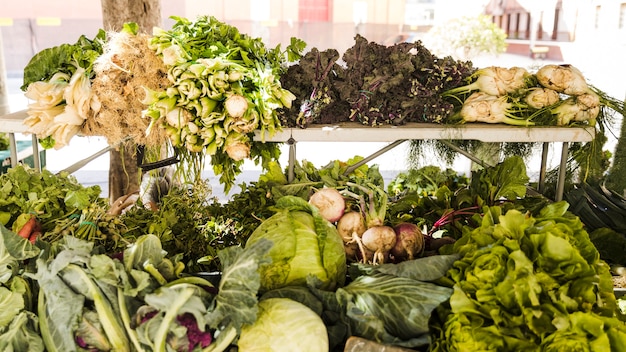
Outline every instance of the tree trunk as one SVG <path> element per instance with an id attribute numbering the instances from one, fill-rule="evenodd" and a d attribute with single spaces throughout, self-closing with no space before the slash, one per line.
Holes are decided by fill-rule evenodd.
<path id="1" fill-rule="evenodd" d="M 153 27 L 161 25 L 161 5 L 160 0 L 101 0 L 103 19 L 103 28 L 108 31 L 120 31 L 125 23 L 130 22 L 138 23 L 140 31 L 151 34 Z M 140 171 L 137 165 L 136 144 L 132 142 L 122 144 L 118 149 L 111 151 L 110 156 L 109 183 L 109 198 L 111 202 L 126 194 L 139 190 L 140 178 Z"/>

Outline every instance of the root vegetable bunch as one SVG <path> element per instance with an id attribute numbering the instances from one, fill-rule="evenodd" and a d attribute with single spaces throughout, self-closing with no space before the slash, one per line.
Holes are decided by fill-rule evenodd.
<path id="1" fill-rule="evenodd" d="M 527 126 L 534 125 L 552 125 L 565 126 L 575 123 L 593 126 L 605 108 L 622 113 L 624 105 L 622 101 L 609 97 L 606 93 L 587 83 L 581 71 L 571 65 L 559 65 L 549 64 L 541 67 L 533 74 L 520 67 L 505 68 L 493 66 L 478 70 L 470 78 L 469 84 L 446 91 L 443 96 L 456 98 L 461 104 L 451 121 L 496 123 Z"/>
<path id="2" fill-rule="evenodd" d="M 356 193 L 351 190 L 344 190 L 345 193 L 359 201 L 359 211 L 349 211 L 340 218 L 337 225 L 339 233 L 343 240 L 346 247 L 350 250 L 354 250 L 354 243 L 358 249 L 356 255 L 360 257 L 360 261 L 366 263 L 381 264 L 387 261 L 390 252 L 396 244 L 396 234 L 393 228 L 385 224 L 385 217 L 387 208 L 388 198 L 384 190 L 370 182 L 365 186 L 351 182 L 347 182 L 346 185 L 352 188 Z"/>

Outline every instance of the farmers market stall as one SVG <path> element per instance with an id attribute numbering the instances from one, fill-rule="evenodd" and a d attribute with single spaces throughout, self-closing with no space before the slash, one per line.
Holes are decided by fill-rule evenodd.
<path id="1" fill-rule="evenodd" d="M 578 161 L 583 175 L 599 151 L 596 145 L 614 113 L 623 113 L 624 105 L 587 82 L 577 69 L 569 65 L 546 65 L 533 72 L 517 67 L 474 68 L 471 63 L 436 57 L 418 42 L 385 47 L 358 36 L 339 62 L 338 51 L 313 48 L 303 55 L 306 44 L 294 37 L 286 48 L 266 48 L 263 42 L 209 16 L 192 21 L 177 17 L 171 30 L 155 28 L 152 36 L 140 34 L 131 22 L 119 33 L 105 33 L 39 52 L 25 69 L 23 91 L 32 102 L 27 110 L 0 118 L 8 133 L 28 133 L 45 148 L 65 148 L 76 134 L 105 136 L 111 147 L 130 142 L 148 162 L 178 160 L 171 167 L 147 171 L 141 190 L 112 203 L 100 197 L 100 187 L 82 187 L 71 175 L 72 167 L 53 175 L 47 170 L 15 164 L 0 176 L 0 299 L 8 308 L 0 316 L 0 348 L 33 351 L 250 351 L 254 350 L 343 351 L 365 344 L 380 352 L 391 348 L 412 351 L 626 351 L 626 318 L 613 291 L 613 271 L 593 243 L 587 226 L 561 197 L 570 160 Z M 386 184 L 373 158 L 408 140 L 438 140 L 471 159 L 481 161 L 452 141 L 543 143 L 540 190 L 543 186 L 549 143 L 562 143 L 555 200 L 530 192 L 524 159 L 516 154 L 466 175 L 432 166 L 408 169 Z M 389 142 L 380 152 L 317 166 L 296 156 L 297 141 Z M 246 158 L 261 164 L 263 170 L 257 181 L 243 185 L 225 204 L 212 197 L 209 185 L 197 175 L 207 159 L 228 190 Z M 278 162 L 280 142 L 289 144 L 289 165 L 285 168 Z M 626 211 L 626 200 L 614 196 L 611 211 Z M 580 146 L 586 165 L 569 155 L 572 145 Z"/>

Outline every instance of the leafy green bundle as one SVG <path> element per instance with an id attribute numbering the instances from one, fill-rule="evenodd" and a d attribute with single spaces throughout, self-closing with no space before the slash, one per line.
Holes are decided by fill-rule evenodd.
<path id="1" fill-rule="evenodd" d="M 24 79 L 21 88 L 24 92 L 31 83 L 48 80 L 57 73 L 64 73 L 72 76 L 76 71 L 78 67 L 84 68 L 88 76 L 93 77 L 93 65 L 95 61 L 103 52 L 103 45 L 106 40 L 106 34 L 104 30 L 100 29 L 94 38 L 90 39 L 83 35 L 73 44 L 65 44 L 45 49 L 34 55 L 24 69 Z"/>
<path id="2" fill-rule="evenodd" d="M 168 68 L 168 78 L 171 84 L 165 91 L 149 91 L 143 102 L 148 105 L 146 113 L 158 127 L 164 127 L 174 147 L 179 149 L 184 159 L 202 164 L 204 154 L 210 156 L 214 171 L 228 192 L 233 183 L 235 175 L 239 173 L 244 159 L 250 157 L 257 162 L 276 158 L 276 144 L 264 144 L 251 148 L 251 133 L 256 130 L 272 134 L 281 128 L 276 110 L 290 106 L 294 98 L 293 94 L 281 86 L 279 78 L 284 71 L 286 62 L 298 59 L 305 45 L 300 39 L 292 38 L 291 43 L 283 52 L 279 46 L 272 49 L 267 49 L 260 38 L 253 38 L 240 32 L 234 27 L 219 21 L 213 17 L 202 16 L 193 22 L 181 17 L 172 17 L 176 21 L 171 30 L 155 29 L 149 45 L 163 61 Z M 192 164 L 198 172 L 202 170 L 201 165 Z"/>
<path id="3" fill-rule="evenodd" d="M 0 223 L 10 228 L 12 224 L 20 214 L 31 213 L 36 214 L 42 224 L 43 232 L 51 230 L 56 226 L 55 222 L 74 214 L 80 215 L 83 209 L 87 209 L 92 204 L 106 205 L 106 199 L 100 198 L 101 190 L 99 186 L 86 187 L 78 183 L 72 175 L 65 173 L 55 175 L 48 170 L 37 171 L 25 165 L 17 165 L 0 176 Z"/>
<path id="4" fill-rule="evenodd" d="M 626 326 L 616 316 L 617 309 L 609 266 L 601 260 L 579 218 L 567 212 L 568 205 L 565 201 L 548 204 L 538 212 L 525 214 L 514 209 L 505 212 L 502 207 L 486 207 L 479 227 L 466 229 L 464 234 L 448 251 L 462 256 L 447 273 L 445 283 L 454 289 L 448 307 L 440 306 L 439 321 L 433 325 L 440 334 L 432 346 L 432 351 L 465 350 L 516 351 L 563 351 L 576 346 L 576 350 L 593 351 L 623 351 L 626 344 Z"/>
<path id="5" fill-rule="evenodd" d="M 388 47 L 369 41 L 361 35 L 357 35 L 353 46 L 346 50 L 342 57 L 343 65 L 337 64 L 332 50 L 321 52 L 311 50 L 311 55 L 305 55 L 298 64 L 300 68 L 295 67 L 287 71 L 282 80 L 287 88 L 295 86 L 294 91 L 304 92 L 306 98 L 300 97 L 303 103 L 301 107 L 309 115 L 295 114 L 286 124 L 304 126 L 310 123 L 331 123 L 355 121 L 368 125 L 390 124 L 399 125 L 409 122 L 433 122 L 440 123 L 453 113 L 454 108 L 453 104 L 444 100 L 442 93 L 460 85 L 474 70 L 471 63 L 456 61 L 450 57 L 438 58 L 419 42 L 398 44 Z M 310 84 L 308 92 L 304 81 Z"/>

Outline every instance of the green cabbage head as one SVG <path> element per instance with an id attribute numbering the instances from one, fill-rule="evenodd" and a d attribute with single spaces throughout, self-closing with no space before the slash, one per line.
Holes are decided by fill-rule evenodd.
<path id="1" fill-rule="evenodd" d="M 312 310 L 303 304 L 287 298 L 269 298 L 259 302 L 257 320 L 252 324 L 243 326 L 237 344 L 240 352 L 271 351 L 328 352 L 329 346 L 328 333 L 322 319 Z"/>
<path id="2" fill-rule="evenodd" d="M 263 265 L 259 268 L 261 275 L 261 292 L 288 286 L 307 286 L 307 276 L 312 275 L 318 278 L 321 283 L 319 289 L 332 290 L 342 286 L 345 282 L 346 272 L 346 258 L 342 240 L 335 226 L 321 217 L 316 209 L 303 199 L 295 196 L 285 196 L 278 199 L 276 205 L 278 211 L 259 225 L 246 242 L 246 247 L 262 239 L 268 239 L 274 243 L 269 252 L 272 262 Z"/>

